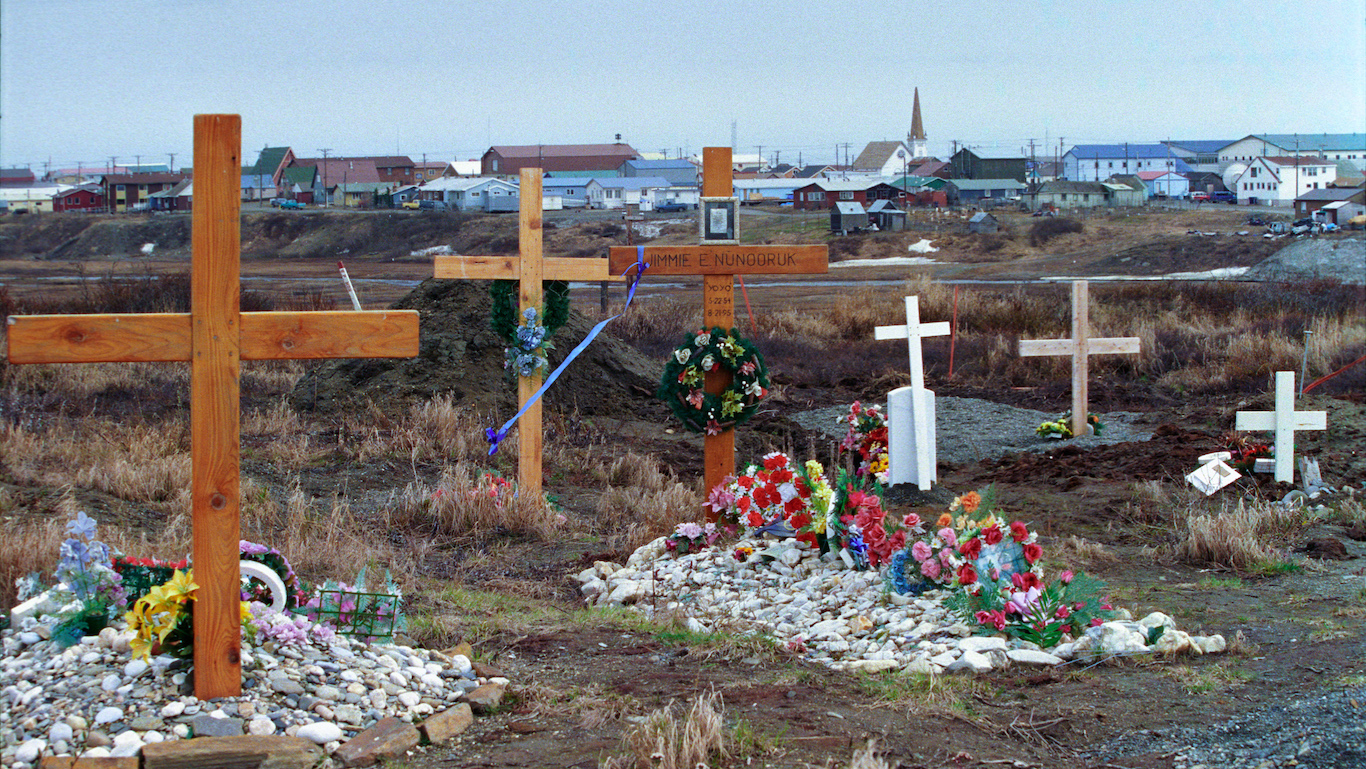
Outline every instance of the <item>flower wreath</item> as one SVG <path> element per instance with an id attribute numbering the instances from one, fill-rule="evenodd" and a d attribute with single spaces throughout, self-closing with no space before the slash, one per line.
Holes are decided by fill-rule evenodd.
<path id="1" fill-rule="evenodd" d="M 496 280 L 491 285 L 491 327 L 509 345 L 505 350 L 505 367 L 516 370 L 521 376 L 531 376 L 537 368 L 549 368 L 546 351 L 553 348 L 548 338 L 568 320 L 569 286 L 567 281 L 547 281 L 543 282 L 544 310 L 539 312 L 534 308 L 529 308 L 519 316 L 517 310 L 516 281 Z"/>
<path id="2" fill-rule="evenodd" d="M 763 358 L 753 343 L 739 336 L 734 328 L 728 332 L 719 327 L 714 327 L 709 331 L 703 328 L 687 336 L 684 343 L 675 349 L 665 367 L 657 396 L 669 404 L 674 413 L 690 431 L 714 435 L 743 423 L 755 413 L 761 400 L 767 395 L 770 383 Z M 703 388 L 706 373 L 719 369 L 732 374 L 732 383 L 719 394 L 706 393 Z"/>

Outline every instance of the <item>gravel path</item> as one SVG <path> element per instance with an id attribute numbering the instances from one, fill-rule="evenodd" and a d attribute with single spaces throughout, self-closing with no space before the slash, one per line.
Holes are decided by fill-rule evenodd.
<path id="1" fill-rule="evenodd" d="M 1139 425 L 1144 415 L 1132 412 L 1117 412 L 1100 415 L 1103 426 L 1102 436 L 1084 436 L 1066 441 L 1042 439 L 1034 432 L 1042 422 L 1055 420 L 1057 414 L 1025 409 L 978 399 L 936 396 L 937 458 L 939 462 L 960 465 L 1020 452 L 1043 452 L 1053 450 L 1062 445 L 1074 445 L 1085 448 L 1093 446 L 1150 439 L 1152 433 Z M 849 411 L 846 405 L 804 412 L 791 419 L 809 430 L 821 432 L 836 440 L 844 438 L 847 426 L 843 420 Z"/>

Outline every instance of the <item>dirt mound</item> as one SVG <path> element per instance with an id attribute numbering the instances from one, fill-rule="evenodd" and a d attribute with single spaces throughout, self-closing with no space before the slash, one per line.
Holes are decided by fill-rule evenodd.
<path id="1" fill-rule="evenodd" d="M 1345 238 L 1339 239 L 1315 238 L 1297 241 L 1277 251 L 1271 256 L 1248 271 L 1246 278 L 1254 280 L 1285 282 L 1325 279 L 1339 280 L 1347 285 L 1366 285 L 1366 241 L 1360 238 Z M 1279 246 L 1280 242 L 1267 241 Z"/>
<path id="2" fill-rule="evenodd" d="M 1116 444 L 1087 449 L 1076 446 L 1065 446 L 1048 453 L 1020 453 L 983 465 L 984 471 L 978 476 L 991 482 L 1018 483 L 1055 483 L 1063 490 L 1069 490 L 1089 480 L 1126 481 L 1137 479 L 1167 480 L 1182 477 L 1192 469 L 1199 466 L 1198 457 L 1210 451 L 1214 440 L 1213 436 L 1166 424 L 1158 427 L 1149 441 Z"/>
<path id="3" fill-rule="evenodd" d="M 1252 266 L 1274 253 L 1280 247 L 1276 243 L 1254 236 L 1234 236 L 1169 235 L 1154 238 L 1150 241 L 1124 249 L 1112 255 L 1095 262 L 1088 268 L 1091 274 L 1117 274 L 1156 275 L 1180 272 L 1196 272 L 1231 267 Z"/>
<path id="4" fill-rule="evenodd" d="M 508 417 L 516 410 L 516 384 L 503 367 L 504 343 L 490 327 L 490 301 L 488 282 L 426 280 L 393 308 L 420 311 L 420 350 L 417 358 L 347 360 L 324 365 L 302 378 L 291 395 L 292 405 L 301 410 L 326 410 L 369 400 L 391 413 L 438 394 L 451 393 L 457 403 Z M 542 400 L 548 410 L 575 410 L 590 416 L 633 416 L 664 420 L 667 409 L 653 397 L 663 367 L 610 335 L 610 325 L 561 375 Z M 594 323 L 571 307 L 569 321 L 552 337 L 555 345 L 548 358 L 555 367 L 584 339 Z"/>

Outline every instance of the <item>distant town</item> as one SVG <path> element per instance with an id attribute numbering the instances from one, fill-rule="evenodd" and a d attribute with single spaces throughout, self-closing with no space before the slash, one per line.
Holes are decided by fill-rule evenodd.
<path id="1" fill-rule="evenodd" d="M 871 213 L 873 209 L 1010 205 L 1033 211 L 1145 205 L 1154 200 L 1270 206 L 1340 225 L 1366 213 L 1366 134 L 1252 134 L 1240 138 L 1074 145 L 1049 157 L 963 147 L 945 159 L 928 156 L 917 92 L 906 141 L 871 141 L 847 164 L 790 165 L 758 154 L 732 154 L 734 195 L 744 204 L 774 204 L 799 210 Z M 241 173 L 241 200 L 290 209 L 308 208 L 442 210 L 496 213 L 517 211 L 520 202 L 518 177 L 522 168 L 541 168 L 544 210 L 636 208 L 642 211 L 683 211 L 698 206 L 701 156 L 670 158 L 617 142 L 605 144 L 490 146 L 477 161 L 416 161 L 407 156 L 302 157 L 289 146 L 264 147 Z M 105 166 L 34 170 L 27 168 L 0 169 L 0 213 L 90 213 L 187 212 L 193 207 L 193 169 L 157 164 L 118 165 L 113 157 Z"/>

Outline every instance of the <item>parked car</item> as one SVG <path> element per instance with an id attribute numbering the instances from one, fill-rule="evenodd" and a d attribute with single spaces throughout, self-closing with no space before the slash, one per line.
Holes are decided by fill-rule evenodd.
<path id="1" fill-rule="evenodd" d="M 1231 204 L 1237 204 L 1237 198 L 1236 194 L 1230 191 L 1217 191 L 1209 194 L 1209 198 L 1210 202 L 1225 202 Z"/>
<path id="2" fill-rule="evenodd" d="M 284 199 L 279 204 L 280 209 L 303 209 L 307 205 L 297 200 L 289 199 Z"/>
<path id="3" fill-rule="evenodd" d="M 654 210 L 658 212 L 680 212 L 688 210 L 690 206 L 684 203 L 677 201 L 671 201 L 662 203 L 655 204 Z"/>
<path id="4" fill-rule="evenodd" d="M 1206 192 L 1195 192 L 1191 198 L 1192 202 L 1206 202 L 1210 200 L 1210 195 Z"/>
<path id="5" fill-rule="evenodd" d="M 401 203 L 401 208 L 407 210 L 418 210 L 420 207 L 420 202 L 416 200 L 409 200 Z"/>
<path id="6" fill-rule="evenodd" d="M 448 206 L 444 201 L 423 200 L 418 202 L 420 210 L 430 210 L 443 211 L 448 210 Z"/>

